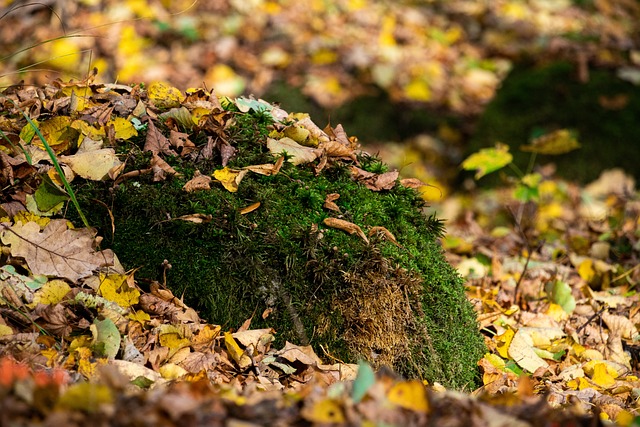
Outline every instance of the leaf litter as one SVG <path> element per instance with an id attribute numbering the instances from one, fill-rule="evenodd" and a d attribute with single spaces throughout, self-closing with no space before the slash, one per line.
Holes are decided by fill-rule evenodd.
<path id="1" fill-rule="evenodd" d="M 540 200 L 531 206 L 518 205 L 510 189 L 495 190 L 473 200 L 474 205 L 462 209 L 461 199 L 450 199 L 456 210 L 446 240 L 450 262 L 461 267 L 467 260 L 468 296 L 475 302 L 489 351 L 479 363 L 484 386 L 470 394 L 461 394 L 415 380 L 404 380 L 385 370 L 373 374 L 367 366 L 324 361 L 309 347 L 287 343 L 283 349 L 272 348 L 273 329 L 250 330 L 250 319 L 237 332 L 202 322 L 197 313 L 161 284 L 153 281 L 145 291 L 135 280 L 135 272 L 123 272 L 114 253 L 100 250 L 95 230 L 72 228 L 66 220 L 50 219 L 30 212 L 27 200 L 49 167 L 20 172 L 22 161 L 6 162 L 12 173 L 2 175 L 9 190 L 3 194 L 2 238 L 4 259 L 9 261 L 0 272 L 0 389 L 5 408 L 1 420 L 27 424 L 83 422 L 99 414 L 104 423 L 136 424 L 141 422 L 205 424 L 224 419 L 232 424 L 283 425 L 384 423 L 391 425 L 445 424 L 450 425 L 534 425 L 608 419 L 629 426 L 637 413 L 639 381 L 637 375 L 639 309 L 634 291 L 639 279 L 637 223 L 640 211 L 632 181 L 616 172 L 605 174 L 600 181 L 584 189 L 546 177 L 541 183 Z M 300 164 L 317 162 L 316 170 L 331 162 L 355 159 L 356 142 L 339 126 L 322 130 L 306 117 L 287 113 L 273 106 L 272 113 L 284 119 L 273 127 L 272 141 L 293 140 L 274 147 L 275 162 L 232 169 L 223 164 L 234 154 L 225 130 L 233 115 L 220 107 L 235 101 L 201 90 L 185 96 L 166 86 L 154 102 L 145 103 L 140 87 L 114 89 L 107 102 L 100 98 L 106 86 L 88 80 L 74 85 L 94 93 L 83 101 L 92 108 L 77 111 L 91 127 L 81 127 L 60 149 L 61 159 L 89 141 L 85 135 L 105 135 L 83 152 L 102 151 L 104 141 L 132 138 L 132 132 L 111 133 L 101 105 L 129 105 L 121 112 L 131 123 L 146 124 L 152 136 L 143 149 L 151 154 L 147 166 L 133 172 L 152 173 L 155 181 L 175 172 L 162 157 L 218 156 L 223 167 L 206 180 L 196 172 L 185 191 L 203 191 L 217 181 L 230 191 L 237 190 L 245 173 L 277 174 L 284 161 Z M 339 194 L 332 194 L 324 201 L 335 215 L 324 224 L 367 239 L 380 237 L 400 245 L 383 224 L 367 230 L 340 217 Z M 376 192 L 402 184 L 397 172 L 370 173 L 352 165 L 353 177 Z M 65 84 L 58 82 L 37 92 L 32 88 L 5 93 L 19 102 L 40 99 L 38 93 L 57 100 L 78 95 L 65 95 Z M 171 133 L 174 119 L 201 129 L 208 135 L 204 145 L 190 147 L 187 137 Z M 26 123 L 9 104 L 5 132 L 27 131 Z M 517 227 L 505 225 L 497 206 L 524 209 Z M 310 132 L 287 132 L 303 142 L 317 138 L 316 149 L 281 135 L 294 126 Z M 158 102 L 176 112 L 161 123 L 156 106 Z M 100 173 L 85 179 L 127 179 L 131 176 Z M 206 221 L 208 217 L 196 213 L 175 219 L 194 222 Z M 24 153 L 2 145 L 14 159 L 24 159 Z M 240 212 L 245 215 L 260 207 L 253 203 Z M 113 167 L 112 156 L 97 156 Z M 20 184 L 10 181 L 20 173 Z M 419 187 L 420 181 L 404 181 Z M 242 109 L 254 105 L 243 101 Z"/>

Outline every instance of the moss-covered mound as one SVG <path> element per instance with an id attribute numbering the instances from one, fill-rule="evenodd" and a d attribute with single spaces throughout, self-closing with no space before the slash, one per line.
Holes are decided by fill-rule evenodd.
<path id="1" fill-rule="evenodd" d="M 91 182 L 78 186 L 78 197 L 91 223 L 100 227 L 105 239 L 103 245 L 112 247 L 127 268 L 139 268 L 135 278 L 162 281 L 210 321 L 235 329 L 252 316 L 251 327 L 274 327 L 278 339 L 311 344 L 321 356 L 352 362 L 362 357 L 378 365 L 389 365 L 406 376 L 426 378 L 455 388 L 472 387 L 477 378 L 476 362 L 483 354 L 484 346 L 471 305 L 466 301 L 461 279 L 444 258 L 436 239 L 441 231 L 440 221 L 423 216 L 423 202 L 414 189 L 393 183 L 376 192 L 354 179 L 352 166 L 357 163 L 362 170 L 376 174 L 384 173 L 387 167 L 377 159 L 360 153 L 357 158 L 330 162 L 316 175 L 318 162 L 295 165 L 285 162 L 278 174 L 247 173 L 233 193 L 214 180 L 210 189 L 188 192 L 183 187 L 197 172 L 207 176 L 221 169 L 221 156 L 164 157 L 180 174 L 155 183 L 152 174 L 129 174 L 116 185 Z M 258 109 L 243 113 L 236 110 L 224 131 L 225 139 L 236 151 L 227 166 L 238 170 L 249 165 L 274 164 L 275 158 L 267 148 L 267 134 L 273 130 L 271 115 Z M 128 154 L 126 172 L 148 168 L 150 154 L 141 150 L 145 136 L 141 134 L 138 143 L 120 149 Z M 94 199 L 104 200 L 114 217 L 115 234 L 107 208 Z M 327 218 L 341 221 L 324 224 Z"/>

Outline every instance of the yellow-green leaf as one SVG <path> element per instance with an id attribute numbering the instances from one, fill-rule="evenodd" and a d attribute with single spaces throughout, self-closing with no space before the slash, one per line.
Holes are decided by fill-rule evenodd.
<path id="1" fill-rule="evenodd" d="M 581 147 L 574 133 L 567 129 L 560 129 L 539 137 L 532 140 L 530 145 L 524 145 L 519 148 L 524 151 L 547 155 L 558 155 L 567 153 Z"/>
<path id="2" fill-rule="evenodd" d="M 477 153 L 471 155 L 463 161 L 462 166 L 465 170 L 476 170 L 475 179 L 479 179 L 484 176 L 490 173 L 500 169 L 512 162 L 512 156 L 509 152 L 509 146 L 499 143 L 493 148 L 488 148 L 482 149 Z"/>

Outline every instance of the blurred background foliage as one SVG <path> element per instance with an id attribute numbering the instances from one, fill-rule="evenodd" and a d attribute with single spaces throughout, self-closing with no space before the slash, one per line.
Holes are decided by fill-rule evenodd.
<path id="1" fill-rule="evenodd" d="M 34 2 L 1 0 L 0 86 L 44 83 L 59 77 L 81 79 L 97 66 L 99 81 L 127 83 L 166 81 L 182 89 L 205 86 L 226 97 L 250 94 L 280 103 L 287 110 L 309 112 L 317 123 L 343 123 L 349 133 L 357 135 L 369 151 L 379 151 L 405 175 L 415 176 L 438 187 L 425 197 L 441 198 L 450 186 L 464 184 L 466 176 L 459 173 L 458 164 L 472 151 L 501 142 L 511 145 L 518 165 L 526 167 L 527 157 L 517 156 L 517 148 L 542 133 L 567 128 L 576 132 L 584 149 L 553 159 L 564 176 L 589 181 L 605 168 L 620 166 L 639 177 L 640 168 L 634 167 L 633 158 L 640 158 L 640 129 L 633 124 L 640 112 L 640 2 L 633 0 L 431 0 L 402 1 L 360 0 L 124 0 L 49 0 Z"/>

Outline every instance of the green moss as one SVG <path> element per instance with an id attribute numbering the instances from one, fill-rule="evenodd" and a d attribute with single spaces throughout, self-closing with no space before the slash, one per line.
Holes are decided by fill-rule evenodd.
<path id="1" fill-rule="evenodd" d="M 192 175 L 195 166 L 173 158 L 173 166 L 185 175 L 154 184 L 149 176 L 125 181 L 112 190 L 100 183 L 86 183 L 78 189 L 78 196 L 91 222 L 101 228 L 106 245 L 113 248 L 126 268 L 140 268 L 135 275 L 139 279 L 162 280 L 161 264 L 166 258 L 173 267 L 166 272 L 167 285 L 211 322 L 235 329 L 251 316 L 253 327 L 275 327 L 277 340 L 313 344 L 317 353 L 352 362 L 362 357 L 378 364 L 389 364 L 406 376 L 424 378 L 457 388 L 475 386 L 478 377 L 476 363 L 484 351 L 483 339 L 478 332 L 475 315 L 464 295 L 462 280 L 444 259 L 436 239 L 443 227 L 437 219 L 423 216 L 423 202 L 415 191 L 398 185 L 389 191 L 374 192 L 352 180 L 348 165 L 337 163 L 316 176 L 311 167 L 286 164 L 276 176 L 246 175 L 235 194 L 214 183 L 211 190 L 187 193 L 181 188 Z M 239 154 L 228 166 L 235 167 L 274 161 L 264 145 L 268 120 L 259 114 L 236 114 L 236 126 L 228 132 Z M 386 227 L 397 239 L 401 247 L 385 238 L 383 233 L 371 236 L 369 245 L 358 235 L 323 226 L 323 219 L 339 215 L 322 207 L 329 193 L 340 193 L 341 218 L 359 225 L 366 232 L 375 226 Z M 387 167 L 377 159 L 365 155 L 359 159 L 364 169 L 381 173 Z M 194 213 L 211 214 L 213 220 L 202 225 L 176 219 Z M 110 235 L 111 223 L 105 208 L 90 201 L 97 197 L 109 204 L 115 219 L 115 235 Z M 256 202 L 262 203 L 256 211 L 243 215 L 241 209 Z M 212 173 L 212 165 L 200 164 L 203 173 Z M 270 315 L 264 320 L 261 315 L 269 309 Z"/>
<path id="2" fill-rule="evenodd" d="M 578 139 L 582 145 L 582 149 L 559 156 L 538 156 L 537 164 L 555 163 L 560 176 L 585 182 L 595 179 L 603 169 L 620 167 L 640 178 L 640 170 L 635 163 L 640 156 L 640 145 L 635 143 L 640 137 L 640 128 L 636 125 L 640 112 L 640 88 L 617 78 L 614 72 L 605 70 L 589 70 L 589 82 L 581 83 L 577 78 L 573 64 L 559 62 L 540 67 L 534 67 L 524 64 L 514 69 L 504 81 L 495 98 L 487 107 L 479 121 L 469 148 L 469 153 L 477 152 L 481 147 L 492 146 L 498 141 L 509 144 L 516 164 L 522 169 L 526 169 L 530 155 L 519 150 L 520 146 L 528 143 L 531 138 L 556 129 L 567 128 L 577 131 Z M 617 105 L 606 107 L 606 100 L 615 100 L 617 96 L 620 101 L 627 100 Z"/>

